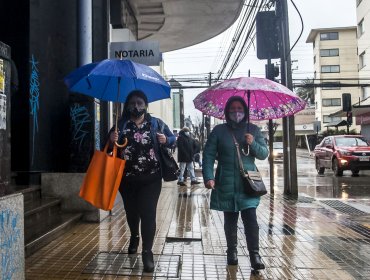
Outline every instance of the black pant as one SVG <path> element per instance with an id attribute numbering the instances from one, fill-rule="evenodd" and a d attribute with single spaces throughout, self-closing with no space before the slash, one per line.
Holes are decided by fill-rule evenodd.
<path id="1" fill-rule="evenodd" d="M 256 208 L 249 208 L 244 210 L 240 211 L 242 219 L 244 226 L 244 230 L 246 238 L 248 250 L 251 251 L 259 251 L 259 227 L 257 221 Z M 227 241 L 228 247 L 236 246 L 237 241 L 237 224 L 239 216 L 239 212 L 224 212 L 224 229 Z"/>
<path id="2" fill-rule="evenodd" d="M 157 178 L 148 182 L 139 182 L 123 180 L 119 190 L 123 199 L 124 207 L 125 208 L 127 221 L 131 232 L 131 236 L 139 236 L 139 224 L 141 219 L 141 224 L 142 244 L 143 250 L 150 250 L 152 249 L 156 228 L 156 210 L 161 190 L 162 180 L 161 178 Z"/>

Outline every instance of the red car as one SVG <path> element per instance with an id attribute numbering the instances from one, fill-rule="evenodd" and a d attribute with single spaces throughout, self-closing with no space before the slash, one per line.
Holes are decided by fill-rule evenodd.
<path id="1" fill-rule="evenodd" d="M 325 137 L 314 149 L 316 168 L 318 174 L 324 174 L 325 169 L 333 169 L 335 176 L 342 176 L 344 170 L 351 170 L 354 176 L 358 176 L 359 170 L 370 170 L 370 146 L 363 136 L 359 135 L 334 135 Z"/>

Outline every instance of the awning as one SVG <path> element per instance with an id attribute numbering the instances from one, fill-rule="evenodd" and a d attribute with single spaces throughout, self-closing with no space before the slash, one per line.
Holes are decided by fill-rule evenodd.
<path id="1" fill-rule="evenodd" d="M 353 105 L 352 108 L 352 116 L 356 117 L 357 116 L 365 114 L 370 112 L 370 105 L 364 105 L 366 106 L 358 105 L 360 106 Z M 338 111 L 329 115 L 329 117 L 347 117 L 347 113 L 341 110 L 339 111 Z"/>
<path id="2" fill-rule="evenodd" d="M 357 116 L 368 113 L 370 112 L 370 97 L 367 98 L 367 99 L 360 101 L 362 102 L 355 103 L 352 107 L 352 116 L 356 117 Z M 329 117 L 345 117 L 347 116 L 347 112 L 342 111 L 344 110 L 340 110 L 336 112 L 329 115 Z"/>
<path id="3" fill-rule="evenodd" d="M 341 121 L 332 122 L 325 125 L 323 126 L 326 127 L 334 127 L 347 126 L 347 121 L 345 120 L 339 120 Z"/>

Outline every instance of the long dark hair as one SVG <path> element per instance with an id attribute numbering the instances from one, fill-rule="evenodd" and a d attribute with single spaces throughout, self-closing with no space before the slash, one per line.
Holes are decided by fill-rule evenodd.
<path id="1" fill-rule="evenodd" d="M 229 117 L 229 113 L 230 107 L 232 103 L 232 102 L 237 101 L 241 103 L 244 109 L 244 113 L 245 115 L 241 122 L 246 122 L 247 118 L 247 114 L 249 114 L 249 110 L 248 106 L 247 106 L 245 101 L 242 97 L 238 96 L 233 96 L 229 98 L 226 104 L 224 111 L 225 118 L 227 122 L 229 122 L 231 121 Z"/>

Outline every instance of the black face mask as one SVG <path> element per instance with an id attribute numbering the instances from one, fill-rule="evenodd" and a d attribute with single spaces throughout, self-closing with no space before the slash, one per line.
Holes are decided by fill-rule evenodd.
<path id="1" fill-rule="evenodd" d="M 146 113 L 146 109 L 139 109 L 135 107 L 133 108 L 129 108 L 130 115 L 136 118 L 138 118 L 142 116 L 142 115 Z"/>

